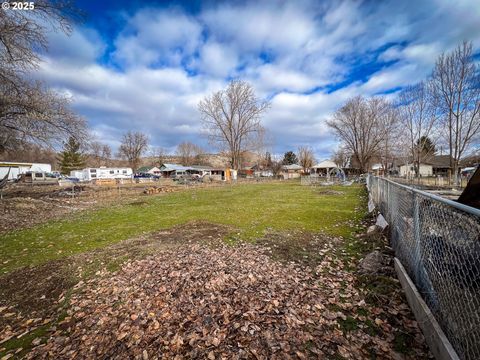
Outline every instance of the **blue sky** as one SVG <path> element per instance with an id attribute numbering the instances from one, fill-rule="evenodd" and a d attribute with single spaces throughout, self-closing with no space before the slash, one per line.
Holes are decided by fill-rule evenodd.
<path id="1" fill-rule="evenodd" d="M 197 104 L 206 95 L 225 87 L 230 79 L 238 78 L 251 82 L 259 97 L 271 99 L 272 106 L 263 118 L 263 124 L 271 135 L 271 152 L 279 154 L 305 145 L 313 147 L 318 160 L 327 159 L 339 144 L 324 123 L 349 97 L 360 94 L 393 97 L 401 88 L 424 79 L 431 71 L 438 55 L 453 48 L 463 40 L 472 40 L 476 51 L 480 49 L 480 4 L 477 0 L 385 1 L 278 1 L 227 2 L 209 1 L 170 2 L 77 0 L 77 5 L 87 13 L 87 22 L 76 26 L 72 36 L 51 32 L 50 48 L 40 69 L 39 77 L 58 90 L 71 96 L 74 108 L 87 119 L 97 138 L 116 148 L 124 131 L 136 130 L 148 133 L 152 146 L 160 146 L 172 152 L 180 141 L 193 141 L 212 151 L 202 134 Z"/>

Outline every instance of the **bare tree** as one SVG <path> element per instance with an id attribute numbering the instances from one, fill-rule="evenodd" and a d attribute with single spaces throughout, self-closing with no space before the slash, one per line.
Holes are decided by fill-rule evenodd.
<path id="1" fill-rule="evenodd" d="M 402 137 L 403 129 L 401 125 L 399 113 L 396 107 L 389 102 L 382 100 L 384 101 L 380 101 L 379 120 L 380 133 L 383 137 L 380 146 L 379 159 L 386 175 L 388 173 L 391 165 L 393 165 L 395 159 L 400 155 L 398 150 L 400 145 L 403 140 Z"/>
<path id="2" fill-rule="evenodd" d="M 89 153 L 88 153 L 91 159 L 93 167 L 97 167 L 101 166 L 102 162 L 102 154 L 103 144 L 98 141 L 91 141 L 89 145 Z"/>
<path id="3" fill-rule="evenodd" d="M 52 91 L 45 88 L 39 83 L 24 86 L 18 93 L 5 83 L 0 83 L 0 137 L 0 152 L 27 142 L 34 142 L 43 145 L 61 144 L 62 140 L 71 136 L 81 141 L 86 137 L 86 121 L 72 112 L 69 106 L 70 100 Z"/>
<path id="4" fill-rule="evenodd" d="M 88 154 L 90 159 L 89 162 L 93 167 L 108 166 L 110 161 L 112 152 L 110 146 L 99 141 L 95 140 L 90 142 L 88 145 Z"/>
<path id="5" fill-rule="evenodd" d="M 332 120 L 327 121 L 327 125 L 331 127 L 339 138 L 343 141 L 348 150 L 351 151 L 356 160 L 357 160 L 362 171 L 367 172 L 373 158 L 379 155 L 387 130 L 383 123 L 385 112 L 389 110 L 390 106 L 388 102 L 381 98 L 376 98 L 366 99 L 360 96 L 357 96 L 347 101 L 347 103 L 335 112 Z"/>
<path id="6" fill-rule="evenodd" d="M 186 166 L 191 165 L 197 160 L 199 160 L 199 156 L 203 153 L 203 149 L 199 146 L 193 143 L 189 142 L 181 142 L 177 147 L 176 151 L 177 155 L 180 159 L 181 163 Z"/>
<path id="7" fill-rule="evenodd" d="M 297 151 L 299 165 L 302 166 L 304 173 L 307 173 L 314 164 L 315 161 L 315 157 L 313 151 L 310 147 L 306 146 L 300 146 Z"/>
<path id="8" fill-rule="evenodd" d="M 75 6 L 74 1 L 68 0 L 58 0 L 54 1 L 44 0 L 36 0 L 34 4 L 34 9 L 27 11 L 0 11 L 0 77 L 13 81 L 10 77 L 19 71 L 27 71 L 37 67 L 40 61 L 39 50 L 44 51 L 48 49 L 47 33 L 51 30 L 61 31 L 67 34 L 71 33 L 73 23 L 82 19 L 83 15 Z"/>
<path id="9" fill-rule="evenodd" d="M 167 153 L 165 149 L 161 147 L 151 147 L 150 151 L 151 161 L 151 165 L 154 166 L 161 166 L 166 161 L 166 157 Z"/>
<path id="10" fill-rule="evenodd" d="M 104 144 L 102 148 L 102 159 L 105 164 L 105 166 L 109 166 L 112 156 L 112 151 L 110 146 L 106 144 Z"/>
<path id="11" fill-rule="evenodd" d="M 129 164 L 132 168 L 134 172 L 138 169 L 140 163 L 141 157 L 146 151 L 148 147 L 148 136 L 140 132 L 134 132 L 130 131 L 123 135 L 123 139 L 121 144 L 119 148 L 119 156 L 127 160 Z"/>
<path id="12" fill-rule="evenodd" d="M 438 59 L 432 74 L 431 81 L 433 94 L 436 100 L 437 110 L 441 116 L 441 121 L 446 131 L 446 137 L 448 142 L 454 179 L 455 184 L 457 182 L 460 159 L 480 131 L 480 67 L 473 59 L 472 42 L 464 42 L 450 53 L 441 55 Z"/>
<path id="13" fill-rule="evenodd" d="M 40 0 L 35 2 L 35 9 L 27 11 L 0 11 L 0 152 L 5 150 L 19 147 L 26 142 L 31 141 L 44 145 L 58 144 L 67 138 L 71 136 L 81 140 L 85 134 L 85 122 L 73 113 L 69 108 L 69 99 L 48 89 L 39 82 L 31 82 L 26 80 L 29 72 L 36 69 L 41 59 L 39 54 L 48 48 L 46 33 L 51 29 L 63 31 L 68 34 L 71 30 L 71 25 L 78 14 L 71 1 L 54 1 Z"/>
<path id="14" fill-rule="evenodd" d="M 333 157 L 333 162 L 343 169 L 348 168 L 351 166 L 351 159 L 352 155 L 350 151 L 348 151 L 346 147 L 344 145 L 340 146 L 338 150 L 334 152 Z"/>
<path id="15" fill-rule="evenodd" d="M 271 162 L 271 170 L 274 177 L 278 177 L 282 172 L 283 166 L 284 166 L 283 161 L 283 156 L 280 156 L 276 155 L 272 157 Z"/>
<path id="16" fill-rule="evenodd" d="M 262 101 L 256 97 L 253 87 L 248 83 L 240 80 L 236 80 L 231 82 L 225 90 L 218 91 L 200 102 L 198 107 L 202 117 L 202 122 L 211 142 L 218 146 L 222 150 L 227 151 L 229 155 L 232 168 L 237 169 L 241 166 L 241 154 L 246 151 L 256 147 L 256 141 L 262 137 L 263 131 L 260 121 L 261 116 L 269 106 L 268 102 Z"/>
<path id="17" fill-rule="evenodd" d="M 433 154 L 427 153 L 423 150 L 433 135 L 435 131 L 437 123 L 437 118 L 435 112 L 435 108 L 429 94 L 428 88 L 426 82 L 422 82 L 414 86 L 410 86 L 404 89 L 400 94 L 398 107 L 402 124 L 404 127 L 404 132 L 408 140 L 408 154 L 413 163 L 415 174 L 419 176 L 419 166 L 425 159 Z"/>

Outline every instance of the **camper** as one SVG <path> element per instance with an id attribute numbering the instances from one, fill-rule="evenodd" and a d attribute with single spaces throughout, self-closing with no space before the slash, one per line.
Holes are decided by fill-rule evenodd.
<path id="1" fill-rule="evenodd" d="M 79 170 L 75 170 L 70 173 L 71 177 L 77 178 L 81 181 L 90 181 L 100 179 L 131 179 L 133 174 L 132 169 L 130 168 L 113 168 L 102 167 L 98 168 L 87 168 L 80 171 Z"/>

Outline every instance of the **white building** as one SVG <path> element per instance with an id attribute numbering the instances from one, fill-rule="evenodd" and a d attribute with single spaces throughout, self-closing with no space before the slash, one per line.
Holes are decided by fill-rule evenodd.
<path id="1" fill-rule="evenodd" d="M 301 174 L 303 170 L 302 166 L 296 164 L 292 164 L 290 165 L 283 165 L 282 168 L 282 175 L 284 179 L 291 179 L 300 178 Z"/>
<path id="2" fill-rule="evenodd" d="M 28 172 L 49 173 L 52 171 L 50 164 L 38 163 L 32 163 L 10 162 L 0 162 L 0 179 L 3 179 L 9 173 L 8 180 L 15 180 L 19 175 L 24 174 Z"/>
<path id="3" fill-rule="evenodd" d="M 414 165 L 415 164 L 411 163 L 409 164 L 405 164 L 400 166 L 399 169 L 399 175 L 401 176 L 412 177 L 416 175 L 415 172 Z M 419 170 L 419 175 L 423 177 L 430 176 L 434 175 L 433 174 L 433 166 L 430 164 L 426 164 L 420 163 Z"/>
<path id="4" fill-rule="evenodd" d="M 71 176 L 77 178 L 81 181 L 90 181 L 98 179 L 129 179 L 132 177 L 133 173 L 131 168 L 113 168 L 101 167 L 99 168 L 88 168 L 81 170 L 77 170 L 71 171 Z"/>

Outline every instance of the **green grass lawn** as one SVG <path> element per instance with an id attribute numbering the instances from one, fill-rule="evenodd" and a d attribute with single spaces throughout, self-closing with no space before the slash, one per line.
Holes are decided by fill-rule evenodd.
<path id="1" fill-rule="evenodd" d="M 320 232 L 334 236 L 348 236 L 353 231 L 352 220 L 358 220 L 364 215 L 362 197 L 364 191 L 362 186 L 313 188 L 291 181 L 279 183 L 246 184 L 216 188 L 195 189 L 158 196 L 143 196 L 130 204 L 124 204 L 112 207 L 86 211 L 72 215 L 68 220 L 54 221 L 29 229 L 14 231 L 0 236 L 0 273 L 5 273 L 22 266 L 39 264 L 55 259 L 101 247 L 139 235 L 195 220 L 202 220 L 215 223 L 229 225 L 235 229 L 230 236 L 231 239 L 255 240 L 270 231 L 296 230 Z M 325 190 L 335 190 L 343 194 L 325 194 Z"/>

